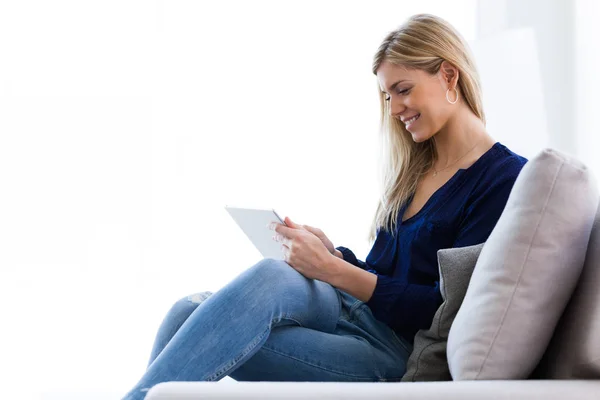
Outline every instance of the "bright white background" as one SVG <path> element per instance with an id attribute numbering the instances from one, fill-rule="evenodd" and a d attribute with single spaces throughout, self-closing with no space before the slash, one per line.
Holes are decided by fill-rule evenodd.
<path id="1" fill-rule="evenodd" d="M 144 372 L 155 333 L 164 315 L 177 299 L 198 291 L 215 291 L 262 258 L 224 209 L 224 204 L 275 209 L 284 217 L 322 228 L 336 245 L 348 246 L 363 260 L 370 249 L 367 235 L 377 200 L 377 156 L 379 117 L 376 77 L 371 73 L 372 57 L 385 34 L 416 12 L 431 12 L 449 20 L 469 41 L 476 39 L 477 0 L 447 1 L 130 1 L 19 1 L 0 1 L 0 317 L 0 372 L 4 397 L 30 399 L 119 398 Z M 589 83 L 598 82 L 589 66 L 598 54 L 586 52 L 597 29 L 588 11 L 594 7 L 589 1 L 579 0 L 576 12 L 585 25 L 577 31 L 577 99 L 584 110 L 592 110 L 597 101 Z M 496 99 L 489 115 L 508 116 L 521 87 L 507 87 L 505 101 Z M 577 118 L 581 131 L 594 138 L 589 129 L 597 125 L 590 112 Z M 509 146 L 515 138 L 534 140 L 513 132 L 490 132 Z M 579 142 L 587 161 L 595 163 L 593 150 Z M 545 94 L 552 93 L 551 78 L 544 82 Z M 487 80 L 498 79 L 490 70 L 484 71 Z"/>

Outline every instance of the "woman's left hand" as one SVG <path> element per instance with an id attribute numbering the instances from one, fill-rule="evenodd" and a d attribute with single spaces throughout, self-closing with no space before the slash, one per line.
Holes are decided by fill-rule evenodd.
<path id="1" fill-rule="evenodd" d="M 286 262 L 296 270 L 306 277 L 311 279 L 315 279 L 327 282 L 334 272 L 332 269 L 332 258 L 336 258 L 327 249 L 321 240 L 315 235 L 307 230 L 303 229 L 292 228 L 279 223 L 273 222 L 269 228 L 275 230 L 274 240 L 282 243 L 283 250 Z"/>

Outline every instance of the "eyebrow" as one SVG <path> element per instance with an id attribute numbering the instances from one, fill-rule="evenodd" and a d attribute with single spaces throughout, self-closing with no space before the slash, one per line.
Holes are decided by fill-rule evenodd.
<path id="1" fill-rule="evenodd" d="M 390 86 L 389 90 L 392 91 L 399 83 L 407 81 L 407 80 L 404 79 L 402 80 L 397 81 Z M 385 91 L 381 91 L 384 92 L 385 94 Z"/>

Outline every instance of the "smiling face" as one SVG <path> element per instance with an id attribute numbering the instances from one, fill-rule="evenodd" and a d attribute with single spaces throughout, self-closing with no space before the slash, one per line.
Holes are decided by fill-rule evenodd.
<path id="1" fill-rule="evenodd" d="M 402 121 L 407 131 L 411 133 L 414 142 L 424 142 L 441 131 L 458 108 L 456 104 L 449 103 L 446 98 L 446 90 L 450 87 L 457 87 L 458 71 L 451 65 L 444 61 L 438 74 L 432 75 L 422 70 L 407 68 L 384 61 L 377 70 L 377 75 L 380 88 L 384 95 L 389 106 L 390 115 Z M 448 96 L 451 101 L 456 100 L 456 92 L 451 89 Z"/>

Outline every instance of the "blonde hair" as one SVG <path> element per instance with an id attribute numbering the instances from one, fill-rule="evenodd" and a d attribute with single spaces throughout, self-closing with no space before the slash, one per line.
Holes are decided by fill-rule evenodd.
<path id="1" fill-rule="evenodd" d="M 433 75 L 439 71 L 441 64 L 445 59 L 459 70 L 457 89 L 461 97 L 474 113 L 485 124 L 485 118 L 482 105 L 480 80 L 468 45 L 456 29 L 443 19 L 429 14 L 418 14 L 411 17 L 397 29 L 389 33 L 384 39 L 374 57 L 372 72 L 376 75 L 378 69 L 384 61 L 411 69 L 419 69 Z M 410 198 L 416 190 L 419 177 L 429 171 L 438 157 L 434 139 L 416 144 L 402 122 L 390 115 L 389 102 L 384 100 L 386 95 L 378 88 L 381 112 L 382 190 L 373 222 L 371 226 L 368 239 L 374 241 L 381 226 L 394 235 L 400 209 Z"/>

